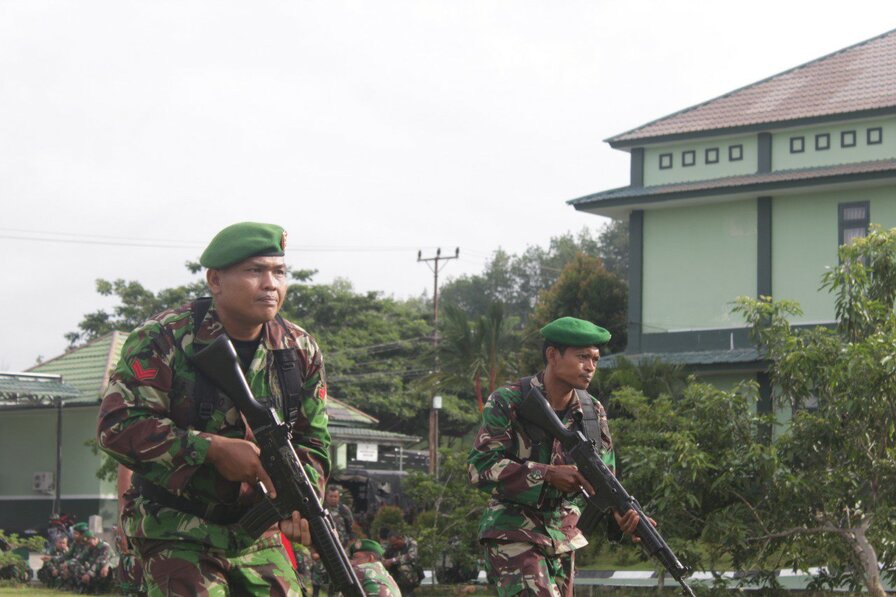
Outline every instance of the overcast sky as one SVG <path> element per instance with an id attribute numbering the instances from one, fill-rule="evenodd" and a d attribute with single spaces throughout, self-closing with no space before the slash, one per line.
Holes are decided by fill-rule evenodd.
<path id="1" fill-rule="evenodd" d="M 20 370 L 61 353 L 83 314 L 113 305 L 95 293 L 96 278 L 137 280 L 155 291 L 193 280 L 183 264 L 196 258 L 220 228 L 242 219 L 279 223 L 289 230 L 288 262 L 294 267 L 319 269 L 318 282 L 347 277 L 358 290 L 379 290 L 400 298 L 431 292 L 432 274 L 415 256 L 461 247 L 461 259 L 447 264 L 445 276 L 480 272 L 488 256 L 500 246 L 514 253 L 563 233 L 601 225 L 600 218 L 575 212 L 565 200 L 628 183 L 628 155 L 601 142 L 605 138 L 896 27 L 896 1 L 706 1 L 374 1 L 80 1 L 0 0 L 0 248 L 4 271 L 0 305 L 0 370 Z"/>

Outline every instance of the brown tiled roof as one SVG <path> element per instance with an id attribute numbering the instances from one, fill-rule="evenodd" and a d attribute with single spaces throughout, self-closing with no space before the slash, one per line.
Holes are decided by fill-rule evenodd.
<path id="1" fill-rule="evenodd" d="M 628 146 L 637 140 L 697 133 L 705 131 L 735 129 L 747 126 L 815 118 L 852 113 L 871 113 L 896 108 L 896 29 L 822 57 L 708 101 L 677 112 L 608 139 L 611 145 Z"/>
<path id="2" fill-rule="evenodd" d="M 753 192 L 788 187 L 826 184 L 864 177 L 875 178 L 887 178 L 896 176 L 896 159 L 883 160 L 779 171 L 688 182 L 642 187 L 629 186 L 605 191 L 570 200 L 567 203 L 579 209 L 590 209 L 616 206 L 625 204 L 651 202 L 713 194 L 727 194 L 749 191 Z"/>

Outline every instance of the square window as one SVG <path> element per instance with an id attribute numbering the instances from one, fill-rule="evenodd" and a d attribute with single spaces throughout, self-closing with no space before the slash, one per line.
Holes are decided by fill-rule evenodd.
<path id="1" fill-rule="evenodd" d="M 856 146 L 856 131 L 852 130 L 848 131 L 841 131 L 841 147 L 852 147 Z"/>
<path id="2" fill-rule="evenodd" d="M 696 162 L 695 151 L 693 150 L 682 151 L 682 166 L 686 167 L 690 166 L 694 166 Z"/>
<path id="3" fill-rule="evenodd" d="M 867 129 L 867 144 L 869 145 L 882 144 L 882 127 L 875 127 Z"/>
<path id="4" fill-rule="evenodd" d="M 705 162 L 708 164 L 714 164 L 719 162 L 719 148 L 707 148 L 705 151 Z"/>
<path id="5" fill-rule="evenodd" d="M 796 137 L 790 137 L 790 153 L 800 153 L 804 152 L 805 148 L 805 142 L 804 137 L 800 136 Z"/>
<path id="6" fill-rule="evenodd" d="M 729 146 L 728 151 L 729 157 L 729 161 L 739 161 L 743 159 L 743 146 L 740 144 Z"/>
<path id="7" fill-rule="evenodd" d="M 830 149 L 830 134 L 828 133 L 815 134 L 815 149 L 821 151 Z"/>
<path id="8" fill-rule="evenodd" d="M 673 157 L 671 153 L 665 153 L 659 155 L 659 165 L 660 169 L 668 169 L 672 168 L 673 164 Z"/>

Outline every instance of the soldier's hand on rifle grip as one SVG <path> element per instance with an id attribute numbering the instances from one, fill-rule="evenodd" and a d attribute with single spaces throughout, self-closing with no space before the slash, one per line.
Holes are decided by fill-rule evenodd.
<path id="1" fill-rule="evenodd" d="M 261 483 L 267 491 L 268 496 L 272 499 L 276 498 L 276 491 L 273 483 L 268 474 L 263 467 L 260 458 L 260 449 L 256 444 L 245 440 L 214 435 L 210 437 L 211 441 L 206 458 L 226 480 L 244 482 L 251 484 Z"/>
<path id="2" fill-rule="evenodd" d="M 590 484 L 578 470 L 575 465 L 547 465 L 544 480 L 549 484 L 565 493 L 576 493 L 583 489 L 589 495 L 594 495 L 593 487 Z"/>
<path id="3" fill-rule="evenodd" d="M 641 541 L 640 537 L 634 534 L 637 527 L 640 521 L 640 517 L 634 509 L 630 509 L 624 515 L 620 515 L 615 509 L 612 513 L 619 527 L 625 535 L 631 536 L 633 542 L 637 543 Z M 655 528 L 657 524 L 653 519 L 648 517 L 647 519 Z"/>
<path id="4" fill-rule="evenodd" d="M 292 541 L 297 541 L 306 546 L 310 547 L 312 544 L 309 522 L 300 516 L 299 512 L 294 511 L 291 518 L 284 520 L 279 523 L 280 530 Z M 312 555 L 317 555 L 315 551 Z"/>

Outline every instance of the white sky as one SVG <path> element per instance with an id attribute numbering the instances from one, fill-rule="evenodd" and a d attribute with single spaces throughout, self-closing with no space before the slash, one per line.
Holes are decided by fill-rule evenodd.
<path id="1" fill-rule="evenodd" d="M 241 220 L 274 221 L 290 230 L 289 264 L 319 269 L 318 282 L 348 277 L 358 290 L 380 290 L 400 298 L 431 291 L 432 272 L 416 260 L 417 250 L 461 248 L 461 260 L 448 263 L 445 276 L 480 272 L 487 257 L 500 246 L 514 253 L 562 233 L 602 223 L 565 205 L 565 200 L 628 183 L 628 154 L 611 149 L 602 139 L 896 27 L 894 0 L 610 1 L 258 1 L 0 0 L 0 253 L 4 264 L 0 298 L 0 370 L 21 370 L 65 350 L 64 332 L 75 330 L 83 314 L 113 305 L 95 293 L 96 278 L 137 280 L 155 291 L 192 280 L 183 263 L 198 256 L 209 239 L 222 227 Z"/>

